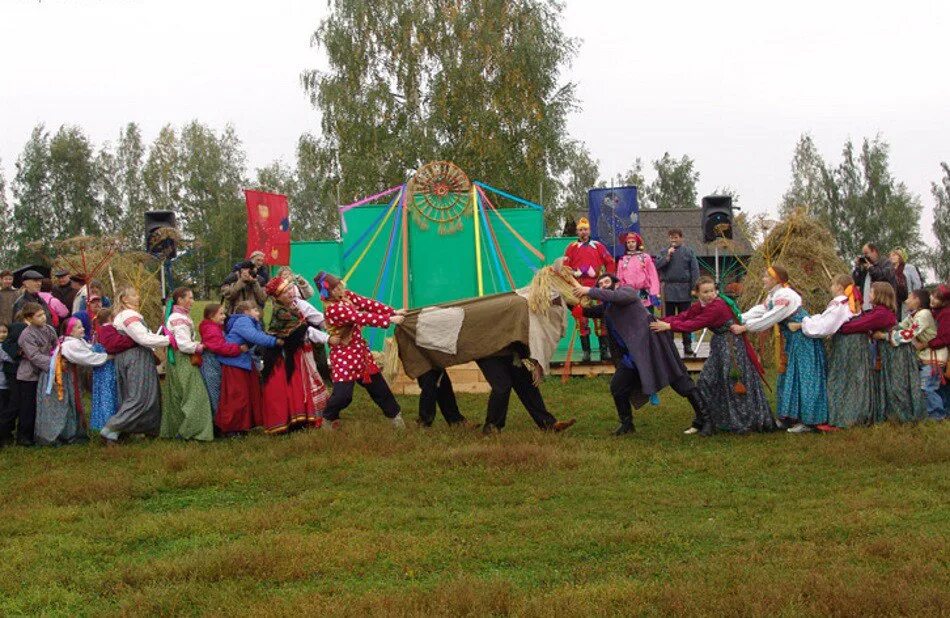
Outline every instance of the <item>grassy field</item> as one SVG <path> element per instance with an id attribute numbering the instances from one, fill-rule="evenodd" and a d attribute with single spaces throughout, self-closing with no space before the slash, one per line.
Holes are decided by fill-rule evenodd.
<path id="1" fill-rule="evenodd" d="M 637 434 L 623 440 L 606 436 L 615 423 L 604 379 L 578 379 L 566 385 L 550 380 L 543 388 L 549 405 L 560 417 L 577 416 L 580 423 L 563 436 L 534 431 L 520 403 L 512 405 L 509 429 L 494 438 L 444 427 L 395 433 L 362 393 L 345 416 L 343 433 L 314 432 L 202 444 L 142 441 L 111 450 L 94 445 L 48 449 L 0 450 L 0 615 L 204 614 L 209 615 L 717 615 L 946 615 L 950 610 L 950 572 L 948 568 L 950 423 L 877 427 L 825 435 L 681 436 L 690 416 L 686 403 L 667 391 L 661 406 L 637 415 Z M 471 419 L 483 418 L 485 397 L 464 395 L 461 406 Z M 415 419 L 415 399 L 403 398 L 408 418 Z"/>

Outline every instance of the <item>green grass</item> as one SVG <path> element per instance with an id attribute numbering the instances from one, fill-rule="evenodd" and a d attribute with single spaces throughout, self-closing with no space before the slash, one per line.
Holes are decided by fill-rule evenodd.
<path id="1" fill-rule="evenodd" d="M 950 423 L 877 427 L 825 435 L 682 436 L 690 415 L 686 402 L 666 391 L 661 406 L 637 414 L 637 434 L 620 440 L 606 436 L 616 423 L 604 379 L 577 379 L 566 385 L 552 379 L 543 388 L 549 406 L 559 417 L 577 416 L 580 422 L 564 436 L 535 431 L 521 405 L 513 402 L 508 430 L 492 439 L 443 426 L 395 433 L 362 392 L 345 415 L 343 433 L 313 432 L 203 444 L 143 441 L 107 449 L 94 445 L 47 449 L 0 450 L 0 614 L 102 615 L 185 614 L 236 615 L 686 615 L 936 615 L 950 612 L 950 582 L 947 559 Z M 484 417 L 484 396 L 461 396 L 462 409 L 472 420 Z M 401 398 L 408 419 L 415 419 L 415 398 Z"/>

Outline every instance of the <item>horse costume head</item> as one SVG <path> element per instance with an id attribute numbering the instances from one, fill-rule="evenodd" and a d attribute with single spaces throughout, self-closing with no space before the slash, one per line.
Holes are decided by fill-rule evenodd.
<path id="1" fill-rule="evenodd" d="M 573 287 L 576 280 L 570 267 L 564 263 L 564 257 L 559 257 L 551 265 L 540 268 L 535 274 L 527 287 L 527 298 L 529 310 L 538 314 L 545 315 L 558 298 L 572 307 L 579 302 L 573 292 Z"/>

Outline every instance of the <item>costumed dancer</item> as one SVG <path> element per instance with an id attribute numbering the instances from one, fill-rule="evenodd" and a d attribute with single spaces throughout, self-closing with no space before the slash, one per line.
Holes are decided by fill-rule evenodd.
<path id="1" fill-rule="evenodd" d="M 134 434 L 139 433 L 154 437 L 158 435 L 162 419 L 162 410 L 159 378 L 156 367 L 156 353 L 152 351 L 169 346 L 168 336 L 151 333 L 139 311 L 141 299 L 136 288 L 127 287 L 118 294 L 115 305 L 118 311 L 113 320 L 113 324 L 118 332 L 131 338 L 138 345 L 115 356 L 115 360 L 120 407 L 101 430 L 100 435 L 107 445 L 115 444 L 122 434 Z"/>
<path id="2" fill-rule="evenodd" d="M 212 411 L 208 393 L 200 369 L 204 345 L 197 341 L 195 327 L 189 313 L 194 302 L 193 293 L 190 289 L 182 287 L 174 290 L 172 294 L 173 305 L 164 325 L 165 332 L 169 337 L 172 350 L 168 351 L 166 383 L 167 388 L 162 417 L 160 436 L 164 438 L 177 438 L 189 440 L 210 441 L 214 438 Z"/>
<path id="3" fill-rule="evenodd" d="M 616 407 L 620 423 L 612 435 L 619 436 L 635 431 L 632 406 L 638 409 L 647 403 L 652 395 L 670 385 L 676 393 L 688 399 L 695 413 L 693 424 L 703 436 L 711 435 L 713 429 L 711 420 L 700 392 L 689 376 L 669 333 L 651 333 L 650 324 L 655 319 L 642 304 L 636 290 L 628 286 L 620 286 L 615 275 L 604 275 L 597 280 L 597 288 L 592 288 L 576 284 L 575 295 L 579 298 L 586 296 L 602 304 L 583 309 L 585 316 L 604 319 L 610 338 L 616 370 L 610 384 L 610 391 Z"/>
<path id="4" fill-rule="evenodd" d="M 809 315 L 802 305 L 802 297 L 788 285 L 788 274 L 786 269 L 776 264 L 768 268 L 762 279 L 763 285 L 769 292 L 764 302 L 751 308 L 742 315 L 742 324 L 735 324 L 730 327 L 733 333 L 761 332 L 773 327 L 777 332 L 773 334 L 779 375 L 777 382 L 777 415 L 783 424 L 795 424 L 787 430 L 791 433 L 805 433 L 820 425 L 828 424 L 828 404 L 826 386 L 826 360 L 823 344 L 820 340 L 808 338 L 799 331 L 791 331 L 788 326 L 789 322 L 799 322 Z"/>
<path id="5" fill-rule="evenodd" d="M 119 333 L 113 324 L 113 309 L 103 308 L 96 315 L 99 325 L 94 340 L 93 351 L 107 354 L 109 358 L 103 365 L 94 368 L 92 374 L 92 391 L 90 421 L 90 428 L 96 431 L 100 431 L 119 408 L 117 373 L 113 357 L 134 348 L 137 343 L 129 337 Z"/>
<path id="6" fill-rule="evenodd" d="M 577 223 L 578 240 L 568 245 L 565 251 L 565 265 L 572 267 L 574 276 L 582 286 L 589 287 L 594 286 L 601 275 L 615 273 L 615 261 L 605 245 L 590 238 L 590 225 L 588 220 L 583 217 Z M 581 362 L 590 362 L 591 358 L 590 329 L 587 317 L 585 317 L 582 307 L 578 304 L 572 308 L 572 313 L 579 330 L 583 354 Z M 598 338 L 601 361 L 611 360 L 609 344 L 606 339 L 606 330 L 601 320 L 595 319 L 594 325 Z"/>
<path id="7" fill-rule="evenodd" d="M 404 319 L 405 309 L 397 310 L 379 302 L 348 291 L 344 282 L 335 276 L 321 271 L 314 279 L 317 291 L 324 303 L 326 321 L 331 334 L 339 338 L 339 343 L 330 343 L 330 361 L 333 377 L 333 390 L 325 413 L 326 427 L 335 429 L 339 427 L 340 412 L 351 403 L 355 384 L 359 383 L 396 428 L 403 428 L 404 424 L 399 405 L 374 360 L 368 346 L 361 333 L 364 326 L 387 328 L 392 324 L 400 324 Z"/>
<path id="8" fill-rule="evenodd" d="M 203 319 L 199 326 L 199 331 L 204 348 L 200 370 L 208 395 L 212 411 L 212 418 L 216 420 L 218 411 L 221 392 L 222 369 L 220 359 L 224 357 L 236 357 L 247 351 L 247 346 L 229 343 L 225 339 L 224 326 L 227 316 L 223 306 L 216 303 L 209 303 L 203 311 Z"/>
<path id="9" fill-rule="evenodd" d="M 418 425 L 422 427 L 431 427 L 434 422 L 438 407 L 448 425 L 467 425 L 467 421 L 460 411 L 452 383 L 448 372 L 442 368 L 435 368 L 417 377 L 417 382 L 420 388 Z"/>
<path id="10" fill-rule="evenodd" d="M 763 382 L 764 370 L 758 357 L 745 335 L 735 335 L 728 329 L 733 323 L 741 323 L 741 312 L 734 302 L 726 296 L 718 294 L 714 280 L 708 276 L 700 276 L 695 289 L 698 300 L 687 311 L 652 322 L 649 327 L 655 332 L 693 332 L 708 328 L 713 332 L 709 356 L 703 366 L 697 385 L 714 428 L 734 433 L 774 431 L 777 426 L 764 391 Z M 698 433 L 701 428 L 695 423 L 683 433 Z"/>
<path id="11" fill-rule="evenodd" d="M 874 421 L 879 422 L 889 419 L 898 422 L 912 422 L 922 420 L 927 415 L 920 383 L 920 372 L 917 355 L 912 346 L 906 345 L 893 346 L 888 344 L 890 330 L 896 326 L 898 309 L 895 288 L 888 282 L 874 282 L 871 286 L 873 308 L 843 326 L 842 332 L 864 332 L 878 344 L 876 351 L 880 358 L 881 376 L 880 386 L 881 402 Z"/>
<path id="12" fill-rule="evenodd" d="M 294 305 L 294 285 L 291 280 L 281 277 L 275 277 L 268 282 L 265 292 L 274 299 L 273 313 L 268 330 L 269 334 L 283 341 L 283 347 L 263 349 L 264 365 L 264 412 L 263 425 L 267 433 L 283 433 L 293 428 L 318 426 L 329 397 L 326 389 L 312 362 L 312 350 L 309 338 L 310 328 L 299 309 Z"/>
<path id="13" fill-rule="evenodd" d="M 894 346 L 913 347 L 917 357 L 920 389 L 923 395 L 926 413 L 929 418 L 943 417 L 943 404 L 939 394 L 941 379 L 947 360 L 947 349 L 931 350 L 927 344 L 937 335 L 936 324 L 930 309 L 930 293 L 924 289 L 917 289 L 910 292 L 904 304 L 908 315 L 887 336 L 887 340 Z M 899 420 L 919 420 L 918 418 Z"/>
<path id="14" fill-rule="evenodd" d="M 56 332 L 48 323 L 46 314 L 41 306 L 35 303 L 26 303 L 21 310 L 26 326 L 18 337 L 19 353 L 21 358 L 16 377 L 17 382 L 19 415 L 18 444 L 31 446 L 35 444 L 35 434 L 39 380 L 48 371 L 51 354 L 58 342 Z"/>
<path id="15" fill-rule="evenodd" d="M 660 284 L 657 270 L 652 257 L 645 250 L 644 244 L 641 236 L 635 232 L 627 232 L 620 235 L 619 239 L 626 246 L 626 252 L 617 262 L 617 275 L 620 285 L 628 285 L 636 290 L 643 304 L 653 314 L 661 304 L 659 296 L 660 292 Z"/>
<path id="16" fill-rule="evenodd" d="M 937 325 L 937 335 L 926 344 L 918 343 L 913 344 L 920 350 L 926 347 L 939 353 L 942 349 L 946 351 L 950 343 L 950 289 L 947 285 L 941 284 L 931 292 L 931 310 Z M 942 385 L 939 391 L 944 405 L 943 413 L 938 416 L 930 415 L 933 420 L 945 420 L 947 416 L 947 411 L 950 407 L 950 380 Z M 13 331 L 11 327 L 11 337 Z"/>
<path id="17" fill-rule="evenodd" d="M 100 367 L 108 361 L 108 354 L 93 351 L 91 344 L 84 339 L 84 328 L 80 320 L 72 316 L 64 322 L 65 336 L 61 338 L 49 361 L 47 370 L 40 375 L 35 434 L 36 444 L 47 445 L 70 444 L 87 440 L 82 395 L 77 367 Z"/>
<path id="18" fill-rule="evenodd" d="M 806 337 L 817 339 L 832 337 L 828 368 L 827 387 L 829 411 L 828 426 L 820 426 L 819 429 L 844 428 L 857 424 L 870 422 L 874 415 L 873 411 L 878 404 L 879 375 L 875 370 L 868 338 L 863 334 L 847 334 L 840 332 L 841 327 L 859 313 L 863 304 L 860 291 L 850 275 L 839 275 L 832 279 L 829 290 L 833 298 L 821 314 L 804 317 L 800 323 L 789 323 L 789 329 L 793 331 L 800 330 Z"/>
<path id="19" fill-rule="evenodd" d="M 235 313 L 228 317 L 225 328 L 226 334 L 225 340 L 230 345 L 238 346 L 245 351 L 237 356 L 223 356 L 219 359 L 221 364 L 221 393 L 215 423 L 220 432 L 227 437 L 242 435 L 253 427 L 264 425 L 264 403 L 259 372 L 250 348 L 255 347 L 259 350 L 276 348 L 284 342 L 265 333 L 260 322 L 261 313 L 259 307 L 253 301 L 243 301 L 235 307 Z"/>

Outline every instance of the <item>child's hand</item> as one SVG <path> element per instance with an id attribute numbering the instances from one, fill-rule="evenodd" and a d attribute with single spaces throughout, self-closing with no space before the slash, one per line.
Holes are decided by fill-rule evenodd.
<path id="1" fill-rule="evenodd" d="M 342 340 L 339 336 L 332 336 L 328 339 L 328 343 L 333 346 L 336 346 L 340 344 Z"/>
<path id="2" fill-rule="evenodd" d="M 913 344 L 918 351 L 922 351 L 928 348 L 928 344 L 920 341 L 914 340 Z"/>
<path id="3" fill-rule="evenodd" d="M 747 327 L 743 325 L 737 324 L 733 324 L 730 328 L 730 330 L 733 334 L 740 335 L 747 331 Z"/>
<path id="4" fill-rule="evenodd" d="M 277 337 L 276 342 L 277 347 L 283 347 L 285 343 L 284 339 L 278 338 Z"/>
<path id="5" fill-rule="evenodd" d="M 788 327 L 791 332 L 796 332 L 800 331 L 802 327 L 801 323 L 790 323 L 789 322 Z"/>
<path id="6" fill-rule="evenodd" d="M 249 350 L 249 346 L 247 344 L 243 344 L 239 346 L 240 351 L 243 353 L 248 351 Z"/>
<path id="7" fill-rule="evenodd" d="M 390 323 L 398 325 L 403 323 L 405 318 L 403 315 L 397 314 L 390 317 Z"/>
<path id="8" fill-rule="evenodd" d="M 657 333 L 667 331 L 671 329 L 670 324 L 661 320 L 657 320 L 650 323 L 649 327 L 652 331 Z"/>

